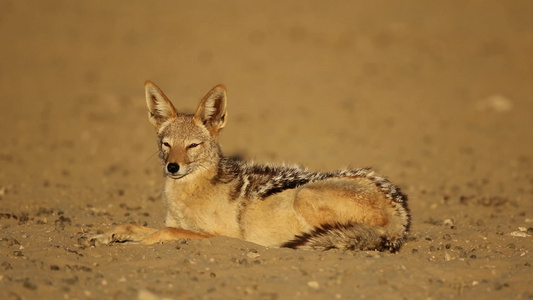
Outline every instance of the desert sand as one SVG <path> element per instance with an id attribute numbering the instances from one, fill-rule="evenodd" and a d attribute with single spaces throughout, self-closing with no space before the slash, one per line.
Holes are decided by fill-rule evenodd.
<path id="1" fill-rule="evenodd" d="M 533 299 L 532 246 L 533 222 L 533 2 L 527 1 L 124 1 L 1 1 L 0 6 L 0 299 Z M 158 157 L 154 130 L 148 122 L 142 83 L 148 79 L 158 83 L 180 111 L 192 112 L 203 95 L 216 84 L 224 83 L 228 90 L 228 122 L 220 137 L 225 153 L 260 162 L 287 162 L 301 164 L 318 171 L 370 166 L 400 186 L 408 196 L 413 225 L 404 245 L 398 253 L 328 251 L 324 252 L 269 248 L 226 237 L 198 240 L 184 240 L 153 245 L 123 244 L 95 247 L 84 245 L 82 237 L 110 229 L 114 224 L 134 223 L 163 228 L 165 208 L 159 196 L 164 177 Z"/>

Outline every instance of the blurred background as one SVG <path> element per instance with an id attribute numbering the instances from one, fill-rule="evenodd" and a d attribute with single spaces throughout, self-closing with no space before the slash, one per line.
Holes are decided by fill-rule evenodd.
<path id="1" fill-rule="evenodd" d="M 436 186 L 439 180 L 492 174 L 495 166 L 524 163 L 531 155 L 531 127 L 533 67 L 533 5 L 527 1 L 341 1 L 333 3 L 322 1 L 36 1 L 2 1 L 0 5 L 0 126 L 2 133 L 1 162 L 5 169 L 0 178 L 6 182 L 45 182 L 51 178 L 66 178 L 71 184 L 118 180 L 113 173 L 136 175 L 159 170 L 153 131 L 146 118 L 143 84 L 148 78 L 158 84 L 181 112 L 192 112 L 203 95 L 214 85 L 221 83 L 227 85 L 229 100 L 229 120 L 221 139 L 224 152 L 262 161 L 288 161 L 307 165 L 314 169 L 335 169 L 348 166 L 374 166 L 406 186 Z M 102 174 L 114 175 L 104 181 Z"/>

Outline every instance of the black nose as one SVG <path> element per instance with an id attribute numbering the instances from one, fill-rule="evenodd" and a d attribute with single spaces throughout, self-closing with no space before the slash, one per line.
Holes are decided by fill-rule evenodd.
<path id="1" fill-rule="evenodd" d="M 176 163 L 168 163 L 166 168 L 169 173 L 173 174 L 178 172 L 180 168 L 178 164 Z"/>

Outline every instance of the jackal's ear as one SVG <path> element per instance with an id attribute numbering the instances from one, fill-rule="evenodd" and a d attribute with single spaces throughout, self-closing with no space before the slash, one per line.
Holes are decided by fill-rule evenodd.
<path id="1" fill-rule="evenodd" d="M 149 119 L 153 126 L 157 129 L 166 121 L 172 118 L 177 117 L 177 113 L 173 105 L 159 87 L 157 87 L 154 83 L 150 81 L 145 81 L 145 94 L 147 105 L 149 111 L 148 113 Z"/>
<path id="2" fill-rule="evenodd" d="M 226 88 L 222 85 L 217 85 L 212 89 L 208 92 L 199 105 L 194 116 L 195 119 L 203 123 L 211 133 L 213 135 L 217 135 L 218 131 L 223 128 L 226 122 Z"/>

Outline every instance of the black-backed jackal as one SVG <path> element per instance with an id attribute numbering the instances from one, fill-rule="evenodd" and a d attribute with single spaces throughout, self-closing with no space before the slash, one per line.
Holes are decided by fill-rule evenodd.
<path id="1" fill-rule="evenodd" d="M 214 87 L 203 99 L 194 114 L 179 113 L 159 88 L 148 80 L 145 84 L 145 90 L 149 119 L 157 131 L 159 156 L 163 164 L 166 177 L 162 195 L 167 207 L 166 228 L 158 230 L 132 224 L 121 225 L 106 233 L 94 236 L 91 240 L 99 245 L 117 241 L 130 241 L 148 244 L 184 238 L 206 238 L 220 235 L 238 238 L 266 246 L 308 249 L 387 250 L 393 252 L 399 249 L 410 225 L 410 218 L 405 195 L 394 185 L 368 168 L 345 170 L 321 173 L 313 172 L 298 166 L 276 165 L 260 165 L 226 157 L 222 154 L 217 138 L 226 121 L 226 88 L 221 85 Z"/>

